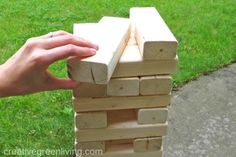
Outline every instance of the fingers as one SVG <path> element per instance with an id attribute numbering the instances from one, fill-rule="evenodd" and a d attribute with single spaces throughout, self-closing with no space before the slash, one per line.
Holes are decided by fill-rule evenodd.
<path id="1" fill-rule="evenodd" d="M 76 45 L 82 47 L 87 47 L 91 48 L 98 49 L 98 45 L 94 44 L 89 41 L 83 39 L 75 36 L 71 34 L 67 34 L 63 35 L 54 36 L 51 38 L 47 38 L 40 40 L 40 44 L 42 47 L 43 48 L 48 50 L 54 48 L 70 44 Z"/>
<path id="2" fill-rule="evenodd" d="M 78 82 L 80 81 L 76 81 L 69 79 L 63 79 L 54 77 L 51 73 L 47 71 L 48 76 L 48 80 L 47 81 L 44 85 L 46 85 L 46 89 L 44 90 L 49 90 L 64 89 L 73 89 L 78 87 L 80 83 Z"/>
<path id="3" fill-rule="evenodd" d="M 56 89 L 73 89 L 78 87 L 79 86 L 79 82 L 77 81 L 72 80 L 68 79 L 64 79 L 54 78 L 54 86 L 51 88 Z"/>
<path id="4" fill-rule="evenodd" d="M 81 47 L 69 44 L 64 46 L 58 47 L 49 50 L 48 49 L 45 57 L 47 61 L 47 64 L 51 64 L 56 61 L 73 56 L 77 57 L 79 59 L 85 58 L 96 54 L 96 49 L 84 47 Z"/>
<path id="5" fill-rule="evenodd" d="M 60 30 L 61 31 L 51 32 L 47 34 L 42 36 L 36 37 L 33 38 L 36 43 L 36 45 L 40 46 L 40 47 L 48 50 L 49 49 L 55 48 L 57 47 L 66 45 L 71 44 L 83 47 L 87 47 L 91 48 L 98 49 L 98 45 L 86 40 L 79 37 L 77 37 L 67 32 Z"/>
<path id="6" fill-rule="evenodd" d="M 37 37 L 39 39 L 46 39 L 59 36 L 66 35 L 71 35 L 71 34 L 65 31 L 61 30 L 53 32 L 51 32 L 47 34 Z"/>

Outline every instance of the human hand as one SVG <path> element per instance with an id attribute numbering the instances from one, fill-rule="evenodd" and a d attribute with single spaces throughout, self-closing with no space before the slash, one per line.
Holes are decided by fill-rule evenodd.
<path id="1" fill-rule="evenodd" d="M 47 69 L 53 63 L 57 61 L 71 56 L 75 56 L 79 59 L 85 58 L 91 56 L 95 54 L 98 46 L 90 42 L 63 31 L 56 31 L 58 32 L 51 33 L 38 37 L 31 38 L 27 40 L 25 44 L 4 64 L 0 66 L 0 97 L 7 96 L 21 95 L 44 91 L 60 89 L 70 89 L 75 88 L 79 85 L 79 81 L 74 81 L 70 79 L 63 79 L 54 77 Z"/>

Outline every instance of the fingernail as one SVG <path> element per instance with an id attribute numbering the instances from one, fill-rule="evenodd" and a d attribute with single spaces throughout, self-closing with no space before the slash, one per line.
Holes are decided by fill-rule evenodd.
<path id="1" fill-rule="evenodd" d="M 95 52 L 98 50 L 91 48 L 90 49 L 90 50 L 93 55 L 97 53 Z"/>
<path id="2" fill-rule="evenodd" d="M 98 44 L 97 46 L 96 44 L 96 50 L 100 49 L 99 48 Z"/>
<path id="3" fill-rule="evenodd" d="M 98 45 L 93 43 L 93 44 L 92 48 L 98 50 L 99 48 L 99 46 Z"/>

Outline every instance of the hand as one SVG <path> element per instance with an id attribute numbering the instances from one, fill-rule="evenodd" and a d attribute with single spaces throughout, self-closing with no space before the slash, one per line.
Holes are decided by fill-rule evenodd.
<path id="1" fill-rule="evenodd" d="M 9 96 L 20 95 L 38 92 L 43 91 L 59 89 L 69 89 L 76 88 L 79 84 L 79 82 L 68 79 L 62 79 L 54 77 L 51 73 L 47 70 L 50 65 L 56 61 L 66 58 L 70 56 L 75 56 L 79 59 L 85 58 L 91 56 L 95 54 L 98 46 L 87 41 L 83 39 L 73 36 L 73 35 L 63 31 L 58 31 L 53 33 L 28 39 L 24 45 L 4 64 L 0 66 L 0 96 Z"/>

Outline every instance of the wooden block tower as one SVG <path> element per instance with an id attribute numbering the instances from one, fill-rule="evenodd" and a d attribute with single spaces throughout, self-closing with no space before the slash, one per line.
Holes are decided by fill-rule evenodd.
<path id="1" fill-rule="evenodd" d="M 68 73 L 72 79 L 81 81 L 81 85 L 76 89 L 73 90 L 73 99 L 75 115 L 75 130 L 76 136 L 75 143 L 75 147 L 78 157 L 82 156 L 121 157 L 162 157 L 162 137 L 167 134 L 168 123 L 167 120 L 168 110 L 167 106 L 170 104 L 172 84 L 171 83 L 172 79 L 170 75 L 176 71 L 176 67 L 178 60 L 176 53 L 177 45 L 177 41 L 155 8 L 131 8 L 130 13 L 130 19 L 110 17 L 104 17 L 96 24 L 74 24 L 74 34 L 92 41 L 99 44 L 100 48 L 95 56 L 79 61 L 75 58 L 68 59 Z M 89 150 L 102 150 L 103 154 L 89 154 Z"/>

